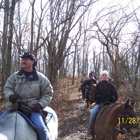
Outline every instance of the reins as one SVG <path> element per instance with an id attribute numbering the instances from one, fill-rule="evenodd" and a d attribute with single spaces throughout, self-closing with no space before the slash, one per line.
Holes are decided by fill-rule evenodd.
<path id="1" fill-rule="evenodd" d="M 15 104 L 15 110 L 16 114 L 15 123 L 15 131 L 14 140 L 16 140 L 16 136 L 17 124 L 17 105 L 18 101 L 16 101 Z M 29 107 L 27 104 L 22 101 L 21 97 L 17 94 L 16 95 L 18 96 L 18 100 L 23 104 L 28 107 Z"/>
<path id="2" fill-rule="evenodd" d="M 113 140 L 113 136 L 112 138 L 113 134 L 114 131 L 112 131 L 106 128 L 102 125 L 101 124 L 97 119 L 96 121 L 101 128 L 105 131 L 111 134 L 110 135 L 111 140 Z M 116 130 L 116 129 L 115 128 L 115 130 Z"/>
<path id="3" fill-rule="evenodd" d="M 20 102 L 21 103 L 29 108 L 30 108 L 26 103 L 22 101 L 21 97 L 17 94 L 16 94 L 18 97 L 18 99 Z M 18 101 L 17 102 L 18 104 Z"/>
<path id="4" fill-rule="evenodd" d="M 16 104 L 16 111 L 14 112 L 16 112 L 15 125 L 15 131 L 14 140 L 16 140 L 16 136 L 17 124 L 17 100 L 15 104 Z"/>

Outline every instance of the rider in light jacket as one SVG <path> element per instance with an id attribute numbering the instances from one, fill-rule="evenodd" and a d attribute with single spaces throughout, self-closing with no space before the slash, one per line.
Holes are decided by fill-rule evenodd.
<path id="1" fill-rule="evenodd" d="M 42 109 L 49 105 L 50 102 L 53 96 L 53 89 L 50 82 L 46 76 L 36 70 L 35 65 L 36 67 L 36 60 L 34 55 L 29 52 L 25 52 L 21 57 L 22 59 L 21 61 L 22 69 L 17 72 L 13 73 L 7 80 L 5 85 L 3 89 L 4 94 L 7 102 L 5 103 L 6 110 L 0 117 L 0 119 L 2 119 L 14 108 L 21 106 L 24 108 L 28 108 L 31 112 L 31 114 L 30 118 L 33 122 L 36 127 L 40 140 L 48 140 L 48 130 L 47 130 L 41 115 L 40 112 Z M 22 103 L 20 99 L 19 101 L 19 96 L 22 100 Z"/>

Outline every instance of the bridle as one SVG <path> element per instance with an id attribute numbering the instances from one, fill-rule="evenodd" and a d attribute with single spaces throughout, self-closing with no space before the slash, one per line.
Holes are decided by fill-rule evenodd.
<path id="1" fill-rule="evenodd" d="M 137 119 L 136 118 L 136 114 L 132 115 L 131 113 L 127 113 L 128 116 L 125 116 L 124 112 L 125 112 L 124 108 L 124 104 L 123 103 L 120 109 L 120 118 L 123 118 L 123 121 L 125 122 L 121 123 L 120 124 L 120 125 L 124 124 L 131 129 L 132 127 L 132 124 L 129 122 L 131 118 Z M 133 125 L 133 128 L 137 128 L 138 127 L 134 127 Z M 130 129 L 126 130 L 129 131 L 129 130 Z M 136 124 L 136 123 L 135 122 L 135 124 Z M 128 133 L 127 132 L 127 134 L 128 134 Z"/>
<path id="2" fill-rule="evenodd" d="M 116 127 L 115 126 L 114 130 L 110 130 L 106 128 L 100 123 L 98 119 L 95 120 L 100 127 L 101 128 L 105 131 L 109 133 L 110 135 L 110 140 L 113 140 L 113 133 L 116 131 L 122 131 L 123 132 L 120 128 Z M 124 111 L 124 104 L 121 104 L 120 111 L 120 118 L 123 117 L 125 117 L 123 113 Z M 129 126 L 131 125 L 127 124 L 125 124 Z M 124 133 L 127 134 L 128 134 L 128 132 Z"/>

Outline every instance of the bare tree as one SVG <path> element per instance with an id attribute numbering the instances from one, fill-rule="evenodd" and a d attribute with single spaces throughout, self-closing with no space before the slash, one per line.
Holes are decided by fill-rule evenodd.
<path id="1" fill-rule="evenodd" d="M 69 54 L 72 54 L 70 53 L 71 45 L 71 43 L 69 43 L 70 45 L 68 45 L 68 40 L 70 38 L 70 34 L 72 30 L 76 27 L 78 22 L 86 12 L 91 4 L 93 4 L 93 2 L 89 1 L 88 3 L 84 2 L 80 2 L 80 3 L 75 0 L 73 1 L 66 2 L 60 1 L 50 1 L 50 21 L 51 25 L 48 27 L 46 27 L 47 35 L 44 39 L 43 37 L 43 43 L 47 42 L 47 49 L 49 57 L 48 70 L 48 76 L 51 82 L 54 83 L 57 72 L 59 69 L 66 56 Z M 76 34 L 70 39 L 74 40 L 75 37 L 76 39 L 77 32 Z M 78 13 L 80 9 L 81 8 L 85 9 L 80 13 Z M 77 17 L 76 14 L 79 14 Z M 58 5 L 57 7 L 55 6 Z"/>
<path id="2" fill-rule="evenodd" d="M 3 87 L 5 83 L 11 72 L 11 52 L 12 48 L 13 32 L 13 24 L 14 18 L 15 6 L 17 2 L 17 0 L 12 0 L 10 3 L 8 0 L 4 0 L 4 6 L 5 4 L 4 11 L 4 16 L 3 31 L 2 48 L 2 87 Z"/>

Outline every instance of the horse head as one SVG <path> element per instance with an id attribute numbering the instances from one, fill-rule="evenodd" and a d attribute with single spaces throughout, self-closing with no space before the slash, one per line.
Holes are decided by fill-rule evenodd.
<path id="1" fill-rule="evenodd" d="M 137 100 L 135 100 L 130 103 L 130 102 L 128 99 L 121 107 L 121 114 L 120 119 L 121 127 L 125 128 L 130 134 L 136 137 L 138 137 L 140 135 L 140 131 L 139 124 L 140 118 L 138 117 L 137 116 L 136 112 L 134 111 L 134 107 L 133 107 L 136 101 Z"/>

